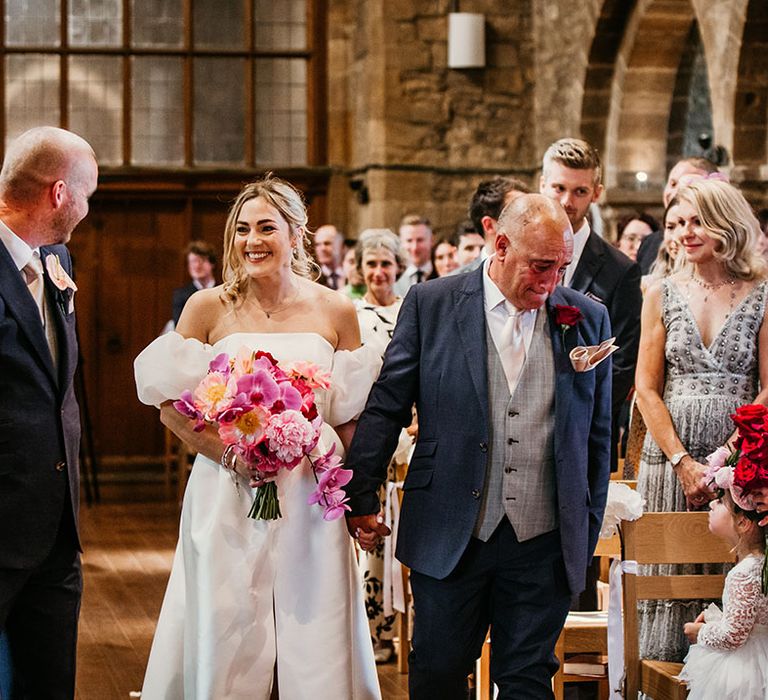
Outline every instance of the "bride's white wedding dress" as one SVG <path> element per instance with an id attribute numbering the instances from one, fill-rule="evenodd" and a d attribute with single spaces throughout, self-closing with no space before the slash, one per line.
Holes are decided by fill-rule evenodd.
<path id="1" fill-rule="evenodd" d="M 244 479 L 236 490 L 229 472 L 203 456 L 196 457 L 183 503 L 178 547 L 155 634 L 142 691 L 143 700 L 220 700 L 226 698 L 267 699 L 270 695 L 276 665 L 280 700 L 332 700 L 381 698 L 359 577 L 344 519 L 324 522 L 320 506 L 306 504 L 314 486 L 314 477 L 306 464 L 278 473 L 277 484 L 283 518 L 271 522 L 247 518 L 253 493 Z M 206 373 L 210 360 L 221 351 L 233 355 L 244 346 L 270 352 L 280 363 L 308 359 L 331 373 L 331 390 L 316 392 L 318 408 L 325 421 L 318 450 L 327 450 L 334 441 L 343 449 L 330 425 L 339 425 L 359 415 L 379 366 L 376 355 L 365 349 L 337 352 L 317 333 L 237 333 L 224 338 L 212 346 L 170 332 L 154 341 L 136 359 L 135 368 L 139 399 L 152 406 L 179 397 L 184 389 L 193 389 Z"/>

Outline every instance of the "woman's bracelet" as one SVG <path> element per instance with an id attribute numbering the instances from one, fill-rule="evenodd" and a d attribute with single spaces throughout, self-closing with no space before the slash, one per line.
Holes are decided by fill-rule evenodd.
<path id="1" fill-rule="evenodd" d="M 239 482 L 237 478 L 236 471 L 237 456 L 234 445 L 231 444 L 226 446 L 223 452 L 220 460 L 220 464 L 222 468 L 230 472 L 230 476 L 238 494 L 239 494 Z"/>

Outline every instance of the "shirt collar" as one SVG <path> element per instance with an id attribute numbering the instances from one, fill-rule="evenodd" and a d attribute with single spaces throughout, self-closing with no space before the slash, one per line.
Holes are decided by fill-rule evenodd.
<path id="1" fill-rule="evenodd" d="M 39 251 L 39 248 L 32 248 L 22 239 L 13 232 L 4 222 L 0 220 L 0 239 L 8 251 L 18 270 L 21 271 L 30 261 L 35 251 Z"/>
<path id="2" fill-rule="evenodd" d="M 521 314 L 521 320 L 525 323 L 527 319 L 535 318 L 538 309 L 521 310 L 516 307 L 506 298 L 492 279 L 489 274 L 489 268 L 492 260 L 495 256 L 495 253 L 483 261 L 483 284 L 485 311 L 487 312 L 496 310 L 502 308 L 505 314 L 509 314 L 515 311 Z"/>

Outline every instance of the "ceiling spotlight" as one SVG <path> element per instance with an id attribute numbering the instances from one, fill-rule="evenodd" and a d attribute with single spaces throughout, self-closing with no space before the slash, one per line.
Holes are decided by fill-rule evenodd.
<path id="1" fill-rule="evenodd" d="M 636 179 L 638 183 L 645 184 L 648 180 L 648 174 L 644 171 L 638 171 L 635 175 L 635 179 Z"/>

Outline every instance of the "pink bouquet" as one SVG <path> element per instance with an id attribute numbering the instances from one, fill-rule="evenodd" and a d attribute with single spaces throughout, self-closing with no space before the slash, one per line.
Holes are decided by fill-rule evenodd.
<path id="1" fill-rule="evenodd" d="M 324 508 L 324 520 L 338 519 L 349 509 L 343 487 L 351 479 L 352 471 L 341 468 L 341 458 L 334 454 L 335 444 L 323 455 L 310 456 L 319 440 L 322 423 L 315 402 L 314 389 L 330 389 L 329 377 L 311 362 L 296 362 L 282 368 L 270 353 L 242 348 L 234 358 L 222 352 L 211 361 L 207 374 L 193 391 L 186 390 L 173 405 L 183 415 L 195 421 L 194 431 L 202 431 L 206 425 L 213 425 L 226 446 L 221 464 L 232 470 L 237 455 L 267 478 L 272 477 L 281 469 L 294 469 L 306 456 L 318 486 L 308 500 L 308 504 L 318 504 Z M 276 485 L 273 478 L 257 488 L 249 517 L 269 520 L 281 517 Z"/>

